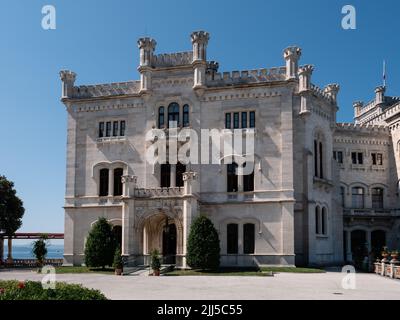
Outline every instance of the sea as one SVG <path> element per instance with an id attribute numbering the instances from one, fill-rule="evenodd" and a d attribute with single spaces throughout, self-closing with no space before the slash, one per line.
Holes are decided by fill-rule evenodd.
<path id="1" fill-rule="evenodd" d="M 32 244 L 18 244 L 14 245 L 13 243 L 12 249 L 13 247 L 12 254 L 13 258 L 18 259 L 35 259 L 35 258 L 32 252 Z M 46 258 L 51 259 L 63 259 L 64 247 L 62 244 L 49 244 L 47 247 L 48 252 Z M 4 252 L 4 256 L 3 258 L 4 260 L 7 256 L 8 250 L 7 245 L 5 240 Z"/>

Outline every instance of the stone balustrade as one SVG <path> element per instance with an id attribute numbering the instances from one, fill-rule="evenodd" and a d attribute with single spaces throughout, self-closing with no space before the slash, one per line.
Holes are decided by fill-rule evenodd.
<path id="1" fill-rule="evenodd" d="M 139 188 L 135 189 L 134 194 L 135 198 L 152 198 L 173 197 L 182 196 L 184 193 L 184 188 L 182 187 L 173 187 L 171 188 L 149 188 L 151 189 Z"/>
<path id="2" fill-rule="evenodd" d="M 376 262 L 374 265 L 374 272 L 379 275 L 387 277 L 394 279 L 400 279 L 400 261 L 394 260 L 396 261 L 392 262 L 393 260 L 389 262 Z"/>
<path id="3" fill-rule="evenodd" d="M 38 266 L 38 261 L 35 259 L 13 259 L 12 262 L 13 263 L 5 262 L 4 266 L 7 268 L 9 267 L 16 268 L 14 267 L 25 268 L 34 268 Z M 58 266 L 62 266 L 63 262 L 63 259 L 45 259 L 44 261 L 44 265 Z"/>

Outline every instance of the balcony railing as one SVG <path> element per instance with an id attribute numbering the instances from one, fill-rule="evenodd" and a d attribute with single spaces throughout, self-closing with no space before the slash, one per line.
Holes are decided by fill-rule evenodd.
<path id="1" fill-rule="evenodd" d="M 135 189 L 134 193 L 135 197 L 140 198 L 149 198 L 170 197 L 175 197 L 182 196 L 184 193 L 184 188 L 182 187 L 174 187 L 172 188 L 152 188 L 148 189 L 142 188 Z"/>
<path id="2" fill-rule="evenodd" d="M 361 216 L 370 217 L 400 217 L 400 211 L 396 210 L 386 209 L 344 209 L 344 211 L 343 212 L 345 216 L 358 216 L 363 217 Z"/>

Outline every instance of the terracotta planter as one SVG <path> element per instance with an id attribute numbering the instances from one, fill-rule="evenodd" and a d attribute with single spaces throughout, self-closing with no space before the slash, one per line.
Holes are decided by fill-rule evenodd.
<path id="1" fill-rule="evenodd" d="M 123 269 L 122 268 L 120 269 L 115 269 L 115 275 L 120 276 L 122 275 Z"/>
<path id="2" fill-rule="evenodd" d="M 160 270 L 153 270 L 153 276 L 160 276 Z"/>

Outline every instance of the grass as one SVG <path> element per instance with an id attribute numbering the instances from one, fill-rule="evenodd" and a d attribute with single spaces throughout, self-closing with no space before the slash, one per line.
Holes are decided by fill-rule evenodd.
<path id="1" fill-rule="evenodd" d="M 103 269 L 99 268 L 90 268 L 83 266 L 75 266 L 71 267 L 67 266 L 62 266 L 60 267 L 56 267 L 56 273 L 59 274 L 79 273 L 93 273 L 110 274 L 114 274 L 114 269 L 108 268 Z"/>
<path id="2" fill-rule="evenodd" d="M 168 276 L 269 276 L 271 272 L 274 273 L 324 273 L 325 271 L 320 269 L 304 268 L 277 267 L 276 267 L 263 267 L 259 269 L 257 268 L 222 268 L 213 272 L 208 270 L 204 271 L 200 270 L 175 270 L 168 272 L 163 275 Z"/>

